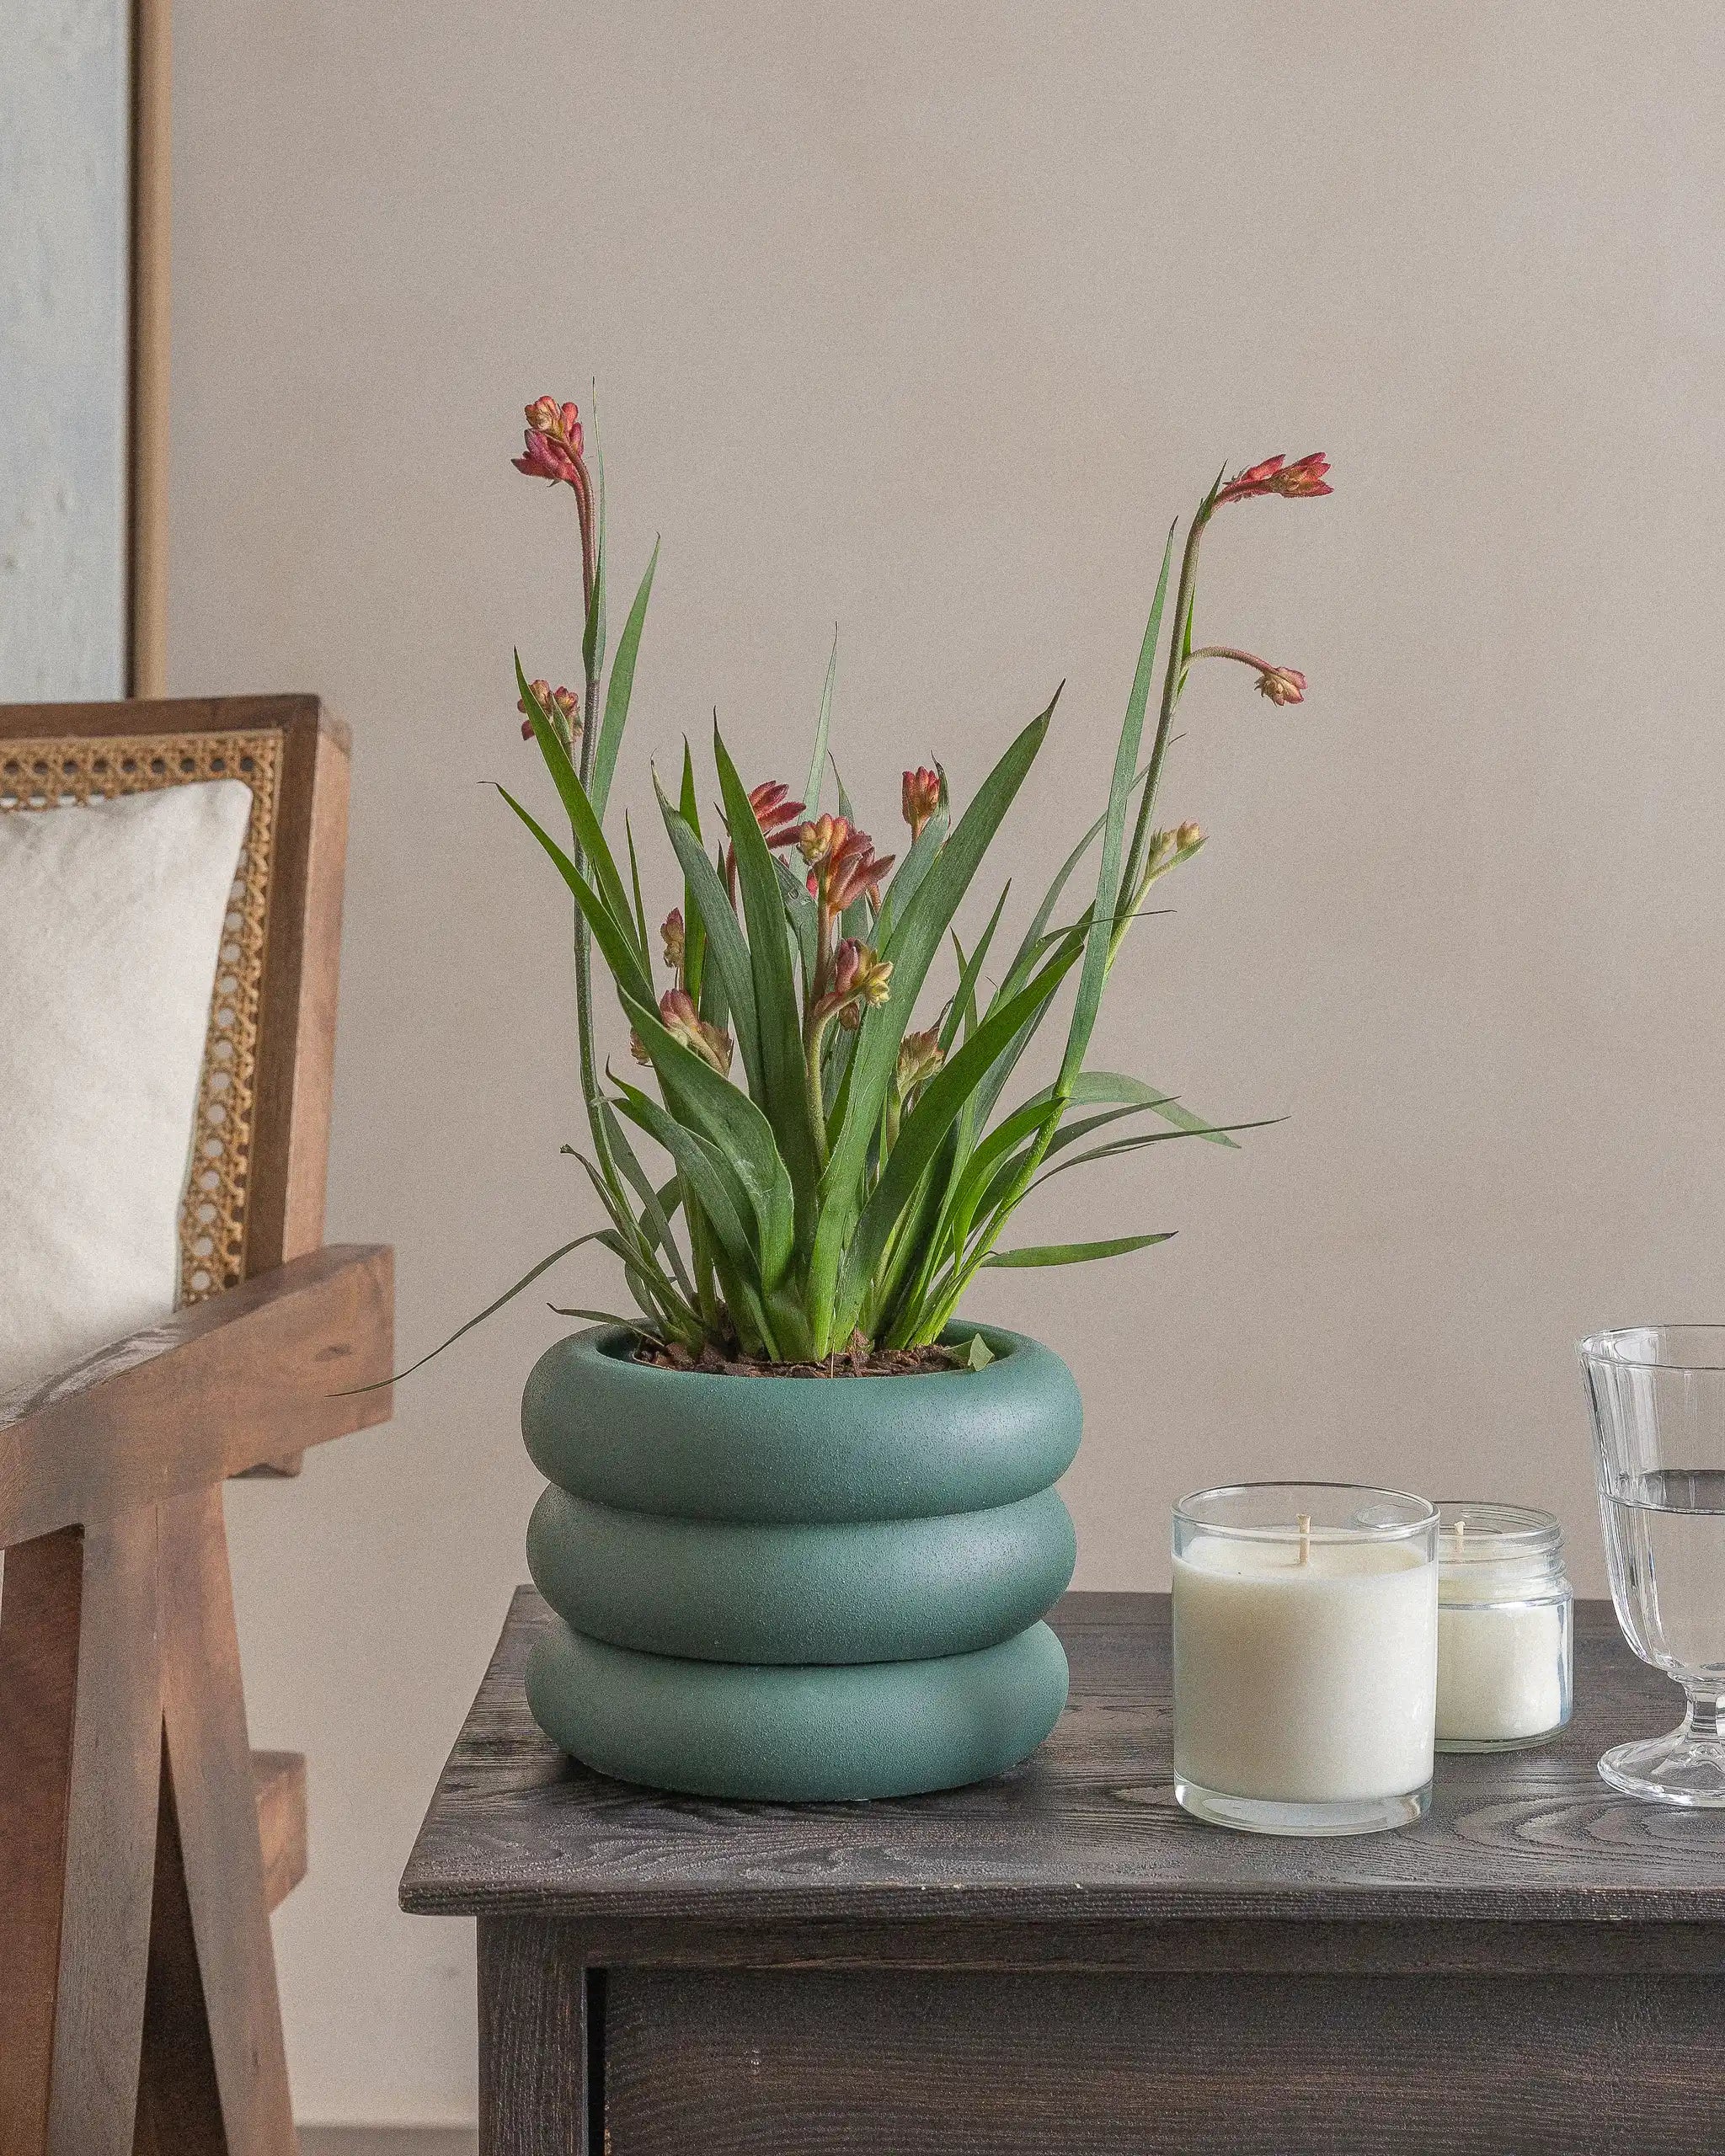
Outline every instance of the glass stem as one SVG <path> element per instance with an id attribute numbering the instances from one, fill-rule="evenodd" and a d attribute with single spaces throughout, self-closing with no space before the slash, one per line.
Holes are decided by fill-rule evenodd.
<path id="1" fill-rule="evenodd" d="M 1687 1680 L 1684 1687 L 1687 1699 L 1686 1734 L 1700 1741 L 1717 1743 L 1725 1738 L 1725 1729 L 1722 1729 L 1719 1710 L 1720 1700 L 1711 1679 L 1704 1688 Z"/>

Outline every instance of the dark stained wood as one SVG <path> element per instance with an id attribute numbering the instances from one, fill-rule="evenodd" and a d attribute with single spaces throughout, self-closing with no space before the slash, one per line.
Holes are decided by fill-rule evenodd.
<path id="1" fill-rule="evenodd" d="M 318 1444 L 388 1419 L 391 1390 L 346 1392 L 388 1378 L 393 1356 L 393 1255 L 382 1246 L 334 1246 L 194 1305 L 100 1351 L 35 1391 L 0 1401 L 0 1547 L 200 1487 L 302 1444 Z"/>
<path id="2" fill-rule="evenodd" d="M 1105 1931 L 1112 1955 L 1131 1954 L 1135 1932 L 1176 1922 L 1562 1924 L 1725 1922 L 1725 1816 L 1639 1806 L 1599 1783 L 1594 1761 L 1609 1742 L 1672 1726 L 1681 1707 L 1675 1688 L 1629 1654 L 1606 1604 L 1579 1606 L 1576 1721 L 1561 1742 L 1529 1753 L 1440 1759 L 1433 1816 L 1413 1828 L 1353 1840 L 1297 1841 L 1235 1834 L 1192 1821 L 1173 1800 L 1167 1598 L 1074 1594 L 1055 1614 L 1074 1670 L 1071 1704 L 1049 1742 L 1026 1766 L 991 1782 L 936 1796 L 856 1806 L 735 1805 L 655 1796 L 566 1763 L 531 1722 L 521 1689 L 526 1652 L 549 1613 L 523 1588 L 432 1805 L 403 1882 L 403 1907 L 431 1913 L 551 1909 L 587 1936 L 595 1961 L 673 1941 L 694 1956 L 734 1952 L 736 1935 L 793 1942 L 798 1955 L 857 1947 L 882 1960 L 964 1960 L 985 1936 L 991 1956 L 1036 1965 L 1064 1930 Z"/>
<path id="3" fill-rule="evenodd" d="M 1568 1978 L 1257 1977 L 624 1972 L 607 1979 L 605 2126 L 612 2156 L 805 2156 L 813 2150 L 904 2156 L 1018 2156 L 1060 2149 L 1094 2156 L 1712 2156 L 1725 2142 L 1725 2061 L 1717 2040 L 1725 1988 L 1695 1979 L 1626 1977 L 1606 1983 Z M 548 2151 L 563 2145 L 549 2137 L 502 2144 Z"/>
<path id="4" fill-rule="evenodd" d="M 1049 1742 L 1026 1767 L 977 1788 L 896 1802 L 788 1807 L 672 1798 L 611 1781 L 562 1759 L 530 1721 L 521 1685 L 525 1655 L 549 1613 L 524 1588 L 443 1776 L 403 1884 L 406 1908 L 479 1915 L 481 2075 L 490 2150 L 543 2156 L 577 2145 L 582 2116 L 606 2156 L 800 2156 L 857 2150 L 903 2156 L 1629 2156 L 1652 2147 L 1690 2156 L 1725 2144 L 1725 1817 L 1633 1806 L 1599 1783 L 1593 1762 L 1608 1742 L 1671 1726 L 1678 1695 L 1623 1646 L 1608 1604 L 1578 1609 L 1576 1726 L 1559 1743 L 1528 1753 L 1439 1759 L 1434 1815 L 1414 1828 L 1354 1840 L 1292 1841 L 1234 1835 L 1192 1821 L 1172 1801 L 1167 1598 L 1077 1593 L 1055 1613 L 1073 1667 L 1072 1704 Z"/>
<path id="5" fill-rule="evenodd" d="M 308 1844 L 306 1760 L 301 1753 L 254 1750 L 250 1758 L 267 1907 L 273 1911 L 305 1876 L 308 1867 Z"/>
<path id="6" fill-rule="evenodd" d="M 483 1919 L 478 1928 L 480 2042 L 480 2156 L 537 2156 L 542 2150 L 562 2156 L 587 2156 L 590 2147 L 587 2077 L 589 1976 L 578 1960 L 563 1956 L 545 1919 Z"/>

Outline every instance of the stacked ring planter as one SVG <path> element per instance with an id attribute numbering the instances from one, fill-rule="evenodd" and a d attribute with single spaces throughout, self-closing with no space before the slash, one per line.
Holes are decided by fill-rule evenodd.
<path id="1" fill-rule="evenodd" d="M 1033 1340 L 990 1328 L 982 1335 L 996 1358 L 980 1370 L 875 1378 L 745 1377 L 672 1371 L 634 1362 L 628 1331 L 601 1327 L 558 1342 L 535 1365 L 523 1399 L 523 1428 L 530 1455 L 549 1481 L 528 1529 L 529 1569 L 560 1621 L 532 1652 L 526 1685 L 534 1717 L 563 1750 L 618 1778 L 701 1795 L 793 1801 L 901 1796 L 986 1778 L 1024 1758 L 1051 1730 L 1067 1694 L 1065 1657 L 1043 1616 L 1070 1581 L 1076 1552 L 1071 1520 L 1053 1486 L 1076 1454 L 1081 1421 L 1077 1388 L 1061 1359 Z"/>

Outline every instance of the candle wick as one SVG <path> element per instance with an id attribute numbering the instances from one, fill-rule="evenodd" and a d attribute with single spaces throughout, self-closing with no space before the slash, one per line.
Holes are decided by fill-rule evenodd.
<path id="1" fill-rule="evenodd" d="M 1311 1516 L 1307 1514 L 1299 1514 L 1297 1518 L 1297 1524 L 1300 1534 L 1299 1563 L 1302 1566 L 1308 1565 L 1310 1555 Z"/>

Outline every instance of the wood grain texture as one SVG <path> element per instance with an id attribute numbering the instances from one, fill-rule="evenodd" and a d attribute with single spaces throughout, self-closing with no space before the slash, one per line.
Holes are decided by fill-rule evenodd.
<path id="1" fill-rule="evenodd" d="M 0 1401 L 0 1547 L 200 1487 L 264 1460 L 387 1421 L 393 1409 L 389 1387 L 344 1397 L 340 1390 L 388 1378 L 393 1358 L 393 1254 L 382 1246 L 331 1246 L 168 1318 L 100 1351 L 36 1390 Z"/>
<path id="2" fill-rule="evenodd" d="M 1065 1597 L 1052 1618 L 1072 1661 L 1072 1702 L 1048 1744 L 1021 1769 L 968 1790 L 867 1805 L 789 1807 L 666 1797 L 610 1780 L 563 1760 L 530 1721 L 521 1686 L 526 1652 L 549 1613 L 523 1588 L 431 1806 L 403 1883 L 403 1906 L 422 1912 L 546 1911 L 580 1933 L 592 1961 L 628 1962 L 638 1952 L 804 1960 L 858 1950 L 881 1960 L 967 1964 L 973 1952 L 1026 1967 L 1104 1948 L 1112 1960 L 1151 1967 L 1178 1924 L 1379 1925 L 1381 1951 L 1399 1926 L 1482 1922 L 1523 1927 L 1516 1948 L 1525 1961 L 1575 1926 L 1725 1923 L 1725 1817 L 1638 1806 L 1605 1788 L 1593 1763 L 1607 1743 L 1669 1727 L 1679 1704 L 1672 1686 L 1629 1654 L 1607 1604 L 1578 1606 L 1575 1723 L 1557 1744 L 1527 1753 L 1441 1758 L 1432 1815 L 1415 1828 L 1357 1839 L 1297 1841 L 1234 1834 L 1192 1821 L 1172 1799 L 1167 1598 L 1086 1593 Z"/>
<path id="3" fill-rule="evenodd" d="M 58 1534 L 13 1552 L 0 1607 L 0 2149 L 23 2156 L 124 2156 L 131 2146 L 148 1937 L 159 1751 L 156 1518 L 151 1509 L 90 1531 Z"/>
<path id="4" fill-rule="evenodd" d="M 0 1605 L 0 2151 L 32 2156 L 45 2145 L 52 2063 L 55 1999 L 65 1886 L 65 1847 L 75 1732 L 83 1566 L 83 1534 L 75 1529 L 39 1539 L 8 1554 Z"/>
<path id="5" fill-rule="evenodd" d="M 251 1765 L 267 1906 L 272 1912 L 305 1877 L 308 1866 L 308 1824 L 306 1761 L 302 1754 L 271 1751 L 253 1751 Z"/>
<path id="6" fill-rule="evenodd" d="M 1093 2156 L 1702 2156 L 1725 2143 L 1725 2060 L 1717 2041 L 1725 1983 L 1685 1978 L 1329 1977 L 1293 1983 L 1261 1977 L 622 1972 L 607 1980 L 605 2144 L 613 2156 L 813 2156 L 813 2152 L 892 2152 L 892 2156 L 1023 2156 L 1064 2148 Z M 551 2140 L 503 2144 L 550 2150 Z"/>
<path id="7" fill-rule="evenodd" d="M 161 1507 L 163 1646 L 162 1701 L 165 1740 L 187 1895 L 222 2116 L 232 2156 L 294 2156 L 294 2138 L 222 1513 L 219 1485 Z"/>
<path id="8" fill-rule="evenodd" d="M 480 2156 L 588 2156 L 589 2121 L 587 1975 L 578 1959 L 560 1952 L 553 1928 L 543 1919 L 531 1917 L 483 1919 L 478 1926 Z"/>

